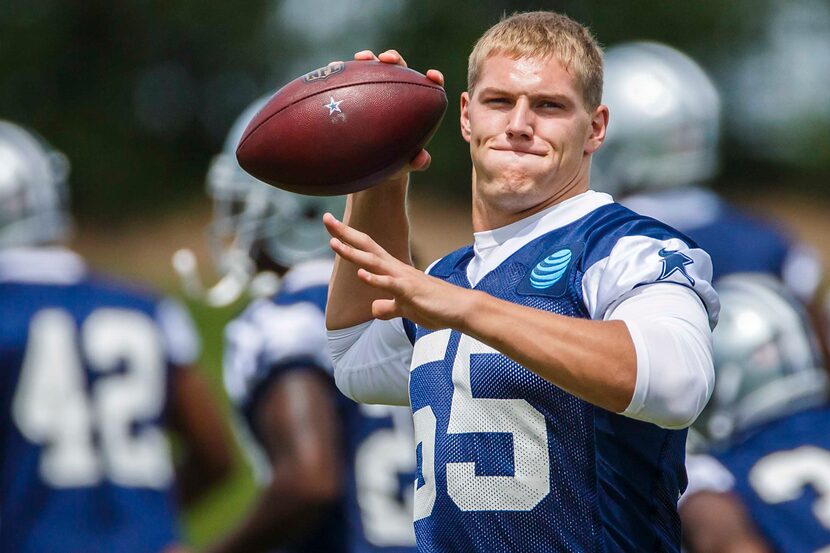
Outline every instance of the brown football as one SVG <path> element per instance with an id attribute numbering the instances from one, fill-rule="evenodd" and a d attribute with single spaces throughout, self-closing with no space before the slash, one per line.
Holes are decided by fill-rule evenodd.
<path id="1" fill-rule="evenodd" d="M 409 163 L 426 144 L 439 125 L 447 106 L 447 98 L 443 88 L 420 73 L 397 65 L 368 61 L 352 61 L 331 64 L 293 80 L 275 93 L 249 123 L 238 144 L 236 154 L 242 168 L 258 179 L 285 190 L 308 195 L 340 195 L 366 189 L 394 173 Z"/>

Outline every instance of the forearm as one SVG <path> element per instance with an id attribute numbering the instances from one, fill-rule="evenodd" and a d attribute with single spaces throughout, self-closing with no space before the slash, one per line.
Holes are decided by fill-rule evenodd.
<path id="1" fill-rule="evenodd" d="M 277 476 L 259 497 L 241 524 L 218 544 L 210 549 L 210 553 L 264 553 L 274 549 L 306 538 L 324 514 L 333 504 L 331 498 L 325 495 L 309 496 L 304 487 L 292 481 L 293 476 L 287 472 L 280 476 Z"/>
<path id="2" fill-rule="evenodd" d="M 340 499 L 342 491 L 341 468 L 341 450 L 338 436 L 339 428 L 336 406 L 328 383 L 322 375 L 309 371 L 297 370 L 282 376 L 263 393 L 256 410 L 255 423 L 271 462 L 271 479 L 241 524 L 214 549 L 212 553 L 264 552 L 308 537 L 326 510 Z"/>
<path id="3" fill-rule="evenodd" d="M 558 386 L 600 407 L 667 428 L 684 428 L 692 423 L 706 404 L 714 386 L 710 329 L 705 308 L 696 294 L 689 289 L 670 284 L 659 284 L 638 288 L 606 313 L 604 321 L 570 318 L 501 301 L 488 296 L 467 293 L 473 304 L 461 303 L 461 312 L 473 314 L 461 319 L 460 329 L 493 347 Z"/>
<path id="4" fill-rule="evenodd" d="M 230 447 L 231 439 L 221 413 L 205 380 L 198 372 L 196 367 L 178 367 L 171 378 L 171 391 L 169 399 L 168 418 L 172 430 L 181 443 L 181 454 L 176 464 L 177 487 L 181 505 L 189 506 L 222 480 L 229 474 L 232 468 L 232 460 Z"/>
<path id="5" fill-rule="evenodd" d="M 406 210 L 406 200 L 408 175 L 351 195 L 349 196 L 343 222 L 370 236 L 389 253 L 404 262 L 411 265 L 409 241 L 409 225 Z M 357 266 L 337 256 L 330 284 L 326 316 L 326 324 L 329 329 L 340 329 L 356 325 L 372 319 L 372 302 L 376 299 L 386 297 L 383 293 L 365 283 L 357 277 Z"/>
<path id="6" fill-rule="evenodd" d="M 479 292 L 468 292 L 466 314 L 459 322 L 459 330 L 487 344 L 557 386 L 593 404 L 613 412 L 623 412 L 631 401 L 635 388 L 637 373 L 636 352 L 625 324 L 621 321 L 596 321 L 567 317 L 507 302 Z"/>

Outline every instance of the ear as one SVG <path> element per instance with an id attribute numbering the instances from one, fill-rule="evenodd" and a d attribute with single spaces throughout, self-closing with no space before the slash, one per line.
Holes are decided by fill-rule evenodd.
<path id="1" fill-rule="evenodd" d="M 591 115 L 591 123 L 590 130 L 585 143 L 584 153 L 590 155 L 597 151 L 604 141 L 609 120 L 609 111 L 607 106 L 600 104 Z"/>
<path id="2" fill-rule="evenodd" d="M 470 98 L 469 93 L 466 91 L 461 94 L 460 101 L 460 125 L 462 137 L 469 143 L 471 139 L 471 130 L 469 112 Z"/>

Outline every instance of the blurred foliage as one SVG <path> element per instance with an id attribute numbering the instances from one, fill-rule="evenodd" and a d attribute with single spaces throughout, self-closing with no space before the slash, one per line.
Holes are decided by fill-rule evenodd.
<path id="1" fill-rule="evenodd" d="M 81 218 L 111 224 L 149 210 L 174 209 L 185 197 L 201 193 L 207 165 L 236 115 L 254 98 L 305 69 L 348 56 L 359 47 L 400 49 L 415 69 L 440 68 L 446 75 L 450 105 L 443 126 L 432 143 L 433 169 L 417 178 L 436 191 L 450 191 L 461 197 L 468 195 L 469 160 L 457 130 L 458 96 L 464 87 L 467 54 L 481 32 L 504 15 L 523 10 L 557 9 L 590 26 L 605 45 L 636 39 L 661 40 L 687 51 L 715 75 L 738 52 L 749 52 L 764 35 L 770 15 L 781 6 L 771 0 L 699 1 L 632 0 L 624 3 L 583 0 L 458 0 L 450 4 L 436 0 L 308 0 L 180 1 L 147 0 L 32 0 L 5 3 L 0 15 L 0 116 L 34 127 L 71 158 L 74 208 Z M 794 162 L 780 159 L 760 161 L 758 155 L 749 155 L 738 133 L 725 135 L 725 173 L 729 178 L 806 172 L 809 181 L 830 174 L 830 152 L 824 144 L 828 125 L 817 125 L 805 133 L 806 155 Z M 797 0 L 806 10 L 813 0 Z"/>
<path id="2" fill-rule="evenodd" d="M 33 0 L 5 3 L 0 13 L 0 116 L 34 127 L 71 159 L 73 168 L 71 180 L 75 210 L 80 216 L 116 221 L 126 214 L 173 205 L 182 195 L 200 192 L 207 163 L 232 120 L 251 99 L 268 73 L 268 58 L 261 53 L 271 39 L 259 22 L 266 17 L 267 1 L 211 2 L 144 0 Z"/>
<path id="3" fill-rule="evenodd" d="M 185 513 L 185 528 L 189 543 L 200 548 L 216 541 L 245 515 L 255 492 L 255 487 L 249 467 L 244 459 L 241 451 L 237 447 L 235 459 L 234 470 L 228 479 Z M 223 388 L 221 363 L 223 340 L 223 328 L 241 310 L 241 303 L 222 309 L 211 308 L 200 302 L 190 301 L 188 305 L 203 341 L 203 349 L 200 368 L 208 379 L 215 396 L 226 410 L 228 420 L 234 420 L 229 402 Z"/>

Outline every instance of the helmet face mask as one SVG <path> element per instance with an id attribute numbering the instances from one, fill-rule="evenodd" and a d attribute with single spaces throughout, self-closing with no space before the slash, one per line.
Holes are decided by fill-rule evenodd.
<path id="1" fill-rule="evenodd" d="M 303 261 L 330 255 L 329 238 L 321 221 L 323 214 L 328 211 L 340 217 L 346 204 L 344 197 L 322 197 L 294 194 L 268 185 L 247 174 L 236 161 L 235 152 L 239 139 L 248 123 L 268 99 L 263 97 L 246 109 L 233 125 L 221 153 L 212 161 L 207 178 L 207 191 L 214 203 L 214 216 L 209 231 L 211 248 L 214 261 L 221 274 L 227 271 L 228 252 L 243 252 L 264 269 L 264 265 L 285 269 Z"/>
<path id="2" fill-rule="evenodd" d="M 686 55 L 666 45 L 649 42 L 632 42 L 609 48 L 605 54 L 603 103 L 609 106 L 609 123 L 604 144 L 592 158 L 592 184 L 595 189 L 620 196 L 639 191 L 701 184 L 714 177 L 717 171 L 720 109 L 719 95 L 712 82 L 699 65 Z"/>
<path id="3" fill-rule="evenodd" d="M 827 376 L 822 366 L 817 337 L 801 304 L 784 289 L 782 285 L 769 276 L 740 274 L 722 278 L 717 285 L 722 305 L 721 318 L 713 334 L 713 347 L 716 383 L 712 398 L 693 426 L 697 439 L 714 443 L 725 441 L 738 432 L 788 414 L 821 404 L 827 399 Z"/>
<path id="4" fill-rule="evenodd" d="M 15 124 L 0 120 L 0 248 L 34 246 L 63 241 L 68 237 L 71 225 L 70 218 L 66 208 L 67 200 L 66 182 L 69 171 L 69 163 L 65 156 L 51 147 L 38 135 Z"/>

